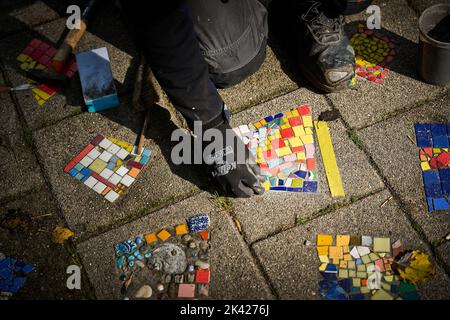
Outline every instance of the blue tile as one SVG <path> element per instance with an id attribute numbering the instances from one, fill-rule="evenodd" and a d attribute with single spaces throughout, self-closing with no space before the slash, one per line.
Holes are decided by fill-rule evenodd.
<path id="1" fill-rule="evenodd" d="M 273 121 L 274 120 L 273 116 L 269 116 L 265 118 L 265 121 L 268 123 Z"/>
<path id="2" fill-rule="evenodd" d="M 426 196 L 435 198 L 436 197 L 441 197 L 442 195 L 442 191 L 439 177 L 439 173 L 436 171 L 430 170 L 428 171 L 424 171 L 422 172 L 425 190 Z"/>
<path id="3" fill-rule="evenodd" d="M 304 181 L 303 186 L 303 191 L 306 192 L 317 192 L 318 188 L 318 182 L 316 181 Z"/>
<path id="4" fill-rule="evenodd" d="M 116 164 L 116 162 L 114 162 L 110 161 L 109 163 L 108 161 L 107 167 L 108 169 L 113 170 L 115 168 Z"/>
<path id="5" fill-rule="evenodd" d="M 278 186 L 284 186 L 284 180 L 280 179 L 278 181 Z"/>
<path id="6" fill-rule="evenodd" d="M 422 148 L 427 147 L 432 147 L 432 143 L 433 143 L 429 124 L 417 124 L 415 125 L 416 133 L 416 138 L 418 147 Z"/>
<path id="7" fill-rule="evenodd" d="M 303 188 L 292 187 L 288 187 L 286 191 L 293 192 L 304 192 Z"/>
<path id="8" fill-rule="evenodd" d="M 79 173 L 75 176 L 75 180 L 76 179 L 80 181 L 84 178 L 84 175 L 80 173 Z"/>
<path id="9" fill-rule="evenodd" d="M 427 197 L 428 210 L 429 212 L 433 212 L 434 210 L 433 198 L 431 197 Z"/>
<path id="10" fill-rule="evenodd" d="M 91 170 L 90 170 L 86 168 L 83 169 L 79 172 L 85 176 L 90 176 L 91 174 Z"/>
<path id="11" fill-rule="evenodd" d="M 350 292 L 350 291 L 352 287 L 352 279 L 348 278 L 346 279 L 345 279 L 338 281 L 338 283 L 345 291 Z"/>
<path id="12" fill-rule="evenodd" d="M 79 171 L 80 171 L 85 168 L 84 167 L 84 166 L 79 163 L 77 163 L 74 168 Z"/>
<path id="13" fill-rule="evenodd" d="M 271 187 L 270 190 L 273 191 L 286 191 L 287 188 L 285 187 Z"/>
<path id="14" fill-rule="evenodd" d="M 142 156 L 140 161 L 138 161 L 142 164 L 146 165 L 149 161 L 150 158 L 148 157 Z"/>
<path id="15" fill-rule="evenodd" d="M 358 294 L 353 294 L 349 296 L 350 300 L 363 300 L 365 299 L 365 295 L 360 293 Z"/>
<path id="16" fill-rule="evenodd" d="M 77 170 L 74 168 L 72 168 L 68 173 L 73 177 L 77 175 L 78 174 L 78 170 Z"/>
<path id="17" fill-rule="evenodd" d="M 325 280 L 332 281 L 336 281 L 337 279 L 337 273 L 330 273 L 320 272 L 322 276 Z"/>
<path id="18" fill-rule="evenodd" d="M 23 272 L 26 273 L 28 273 L 34 270 L 34 267 L 32 265 L 26 264 L 25 265 L 23 268 Z"/>
<path id="19" fill-rule="evenodd" d="M 431 130 L 433 143 L 433 147 L 438 148 L 448 148 L 449 146 L 449 141 L 447 131 L 447 125 L 443 124 L 432 124 L 431 126 Z"/>
<path id="20" fill-rule="evenodd" d="M 274 117 L 274 119 L 277 119 L 285 117 L 284 116 L 284 114 L 282 113 L 278 113 L 280 114 L 276 114 Z"/>
<path id="21" fill-rule="evenodd" d="M 114 156 L 111 157 L 109 161 L 109 162 L 113 162 L 115 165 L 119 159 L 118 157 L 114 155 Z"/>
<path id="22" fill-rule="evenodd" d="M 434 208 L 436 210 L 450 210 L 450 198 L 435 198 L 434 200 L 433 198 Z"/>
<path id="23" fill-rule="evenodd" d="M 144 149 L 143 152 L 142 156 L 149 157 L 151 156 L 152 152 L 152 151 L 148 149 Z"/>
<path id="24" fill-rule="evenodd" d="M 306 178 L 308 173 L 307 171 L 302 171 L 300 170 L 294 173 L 294 174 L 300 178 L 304 179 Z"/>

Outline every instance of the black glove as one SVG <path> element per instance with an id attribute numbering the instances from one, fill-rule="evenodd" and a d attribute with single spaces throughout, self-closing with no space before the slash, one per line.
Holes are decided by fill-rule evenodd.
<path id="1" fill-rule="evenodd" d="M 228 123 L 225 121 L 213 128 L 221 132 L 222 141 L 218 141 L 224 148 L 220 150 L 215 150 L 208 158 L 208 153 L 205 148 L 205 162 L 209 165 L 209 169 L 211 174 L 226 193 L 231 193 L 237 197 L 243 198 L 247 198 L 257 194 L 263 194 L 265 190 L 261 184 L 265 180 L 261 175 L 259 166 L 255 162 L 253 156 L 245 146 L 241 139 L 236 135 Z M 204 140 L 204 146 L 206 147 L 208 142 Z M 228 133 L 228 140 L 226 138 Z"/>

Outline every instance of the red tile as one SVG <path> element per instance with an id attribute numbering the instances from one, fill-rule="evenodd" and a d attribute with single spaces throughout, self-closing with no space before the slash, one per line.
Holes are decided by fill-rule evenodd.
<path id="1" fill-rule="evenodd" d="M 41 56 L 38 60 L 39 63 L 44 65 L 47 66 L 47 65 L 50 61 L 52 59 L 48 56 L 44 54 L 44 55 Z"/>
<path id="2" fill-rule="evenodd" d="M 294 133 L 291 127 L 289 128 L 288 128 L 280 130 L 280 132 L 281 136 L 285 139 L 289 138 L 294 137 Z"/>
<path id="3" fill-rule="evenodd" d="M 303 123 L 300 117 L 292 117 L 294 118 L 289 118 L 289 122 L 291 126 L 299 126 L 303 124 Z"/>
<path id="4" fill-rule="evenodd" d="M 281 139 L 275 139 L 271 141 L 271 144 L 274 149 L 276 149 L 280 148 L 285 147 L 285 144 L 283 140 Z"/>
<path id="5" fill-rule="evenodd" d="M 39 46 L 42 42 L 42 41 L 38 39 L 34 39 L 28 44 L 31 46 L 35 48 L 39 47 Z"/>
<path id="6" fill-rule="evenodd" d="M 210 271 L 208 270 L 196 270 L 195 275 L 195 282 L 198 283 L 209 283 L 210 281 Z"/>
<path id="7" fill-rule="evenodd" d="M 45 51 L 51 46 L 47 44 L 48 43 L 42 42 L 39 46 L 38 48 L 43 51 Z"/>
<path id="8" fill-rule="evenodd" d="M 297 109 L 300 115 L 302 116 L 306 115 L 310 115 L 311 114 L 310 109 L 309 107 L 305 106 L 300 106 L 302 107 L 298 107 Z"/>
<path id="9" fill-rule="evenodd" d="M 116 186 L 107 180 L 105 179 L 95 172 L 92 172 L 91 175 L 98 180 L 103 183 L 107 186 L 113 189 L 114 189 L 118 186 Z"/>
<path id="10" fill-rule="evenodd" d="M 23 53 L 27 55 L 31 55 L 32 53 L 35 49 L 33 48 L 34 47 L 28 46 L 23 50 Z"/>
<path id="11" fill-rule="evenodd" d="M 53 89 L 53 88 L 46 85 L 41 85 L 37 88 L 39 89 L 50 95 L 52 95 L 57 91 Z"/>
<path id="12" fill-rule="evenodd" d="M 299 147 L 295 147 L 291 148 L 291 149 L 293 153 L 297 153 L 300 152 L 305 151 L 305 147 L 303 146 L 297 146 Z"/>
<path id="13" fill-rule="evenodd" d="M 91 144 L 95 146 L 99 144 L 104 138 L 102 135 L 97 135 L 91 142 Z"/>
<path id="14" fill-rule="evenodd" d="M 310 170 L 315 170 L 316 167 L 315 160 L 314 158 L 309 158 L 311 159 L 307 159 L 307 169 Z"/>
<path id="15" fill-rule="evenodd" d="M 51 57 L 52 57 L 56 54 L 57 50 L 56 48 L 50 47 L 51 48 L 47 49 L 46 54 Z"/>
<path id="16" fill-rule="evenodd" d="M 90 144 L 84 148 L 79 154 L 72 159 L 68 165 L 64 168 L 64 172 L 68 172 L 69 171 L 80 161 L 94 148 L 94 146 Z"/>

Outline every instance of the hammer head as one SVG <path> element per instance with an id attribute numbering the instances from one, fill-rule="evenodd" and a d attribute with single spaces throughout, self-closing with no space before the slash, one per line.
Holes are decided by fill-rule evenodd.
<path id="1" fill-rule="evenodd" d="M 50 69 L 40 70 L 31 69 L 26 71 L 27 75 L 33 80 L 39 83 L 53 86 L 62 87 L 66 86 L 68 84 L 69 80 L 69 79 L 66 75 L 62 74 Z"/>

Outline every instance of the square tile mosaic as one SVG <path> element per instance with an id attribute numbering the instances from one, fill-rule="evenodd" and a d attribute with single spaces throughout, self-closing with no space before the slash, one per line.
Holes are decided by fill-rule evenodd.
<path id="1" fill-rule="evenodd" d="M 203 213 L 194 215 L 185 222 L 178 225 L 160 230 L 151 230 L 148 234 L 139 235 L 133 239 L 117 243 L 114 248 L 116 259 L 116 265 L 120 273 L 119 279 L 122 283 L 121 293 L 125 299 L 203 299 L 209 296 L 209 290 L 211 278 L 210 257 L 210 236 L 209 227 L 210 221 L 207 214 Z"/>
<path id="2" fill-rule="evenodd" d="M 74 157 L 64 169 L 64 171 L 90 188 L 104 197 L 108 201 L 113 202 L 123 195 L 126 191 L 134 182 L 139 174 L 149 162 L 152 152 L 144 148 L 140 156 L 134 153 L 136 148 L 125 142 L 112 138 L 106 138 L 98 134 L 78 155 Z"/>
<path id="3" fill-rule="evenodd" d="M 28 264 L 13 258 L 2 256 L 5 258 L 0 257 L 0 292 L 8 293 L 11 294 L 16 293 L 22 288 L 26 281 L 26 277 L 30 272 L 34 270 L 34 267 Z"/>
<path id="4" fill-rule="evenodd" d="M 385 80 L 390 70 L 390 66 L 394 59 L 396 54 L 396 46 L 393 39 L 381 34 L 379 31 L 366 29 L 362 26 L 359 26 L 358 30 L 350 36 L 350 42 L 355 51 L 356 63 L 356 73 L 367 80 L 379 84 L 384 84 Z"/>
<path id="5" fill-rule="evenodd" d="M 50 45 L 38 39 L 33 39 L 15 59 L 20 63 L 20 68 L 24 70 L 32 69 L 43 70 L 47 68 L 51 63 L 53 58 L 57 51 L 57 49 Z M 35 98 L 39 105 L 43 105 L 49 98 L 55 94 L 58 89 L 57 87 L 44 85 L 40 85 L 32 90 Z M 77 71 L 77 66 L 74 58 L 72 56 L 60 72 L 71 78 Z M 34 81 L 29 80 L 30 83 Z"/>
<path id="6" fill-rule="evenodd" d="M 247 125 L 243 125 L 233 129 L 254 156 L 265 178 L 264 186 L 266 190 L 296 192 L 317 192 L 318 187 L 313 130 L 312 112 L 309 106 L 305 105 L 273 116 L 268 117 Z"/>
<path id="7" fill-rule="evenodd" d="M 415 285 L 405 281 L 395 274 L 393 266 L 395 258 L 406 250 L 400 240 L 392 244 L 390 238 L 352 235 L 339 235 L 335 237 L 331 235 L 321 234 L 317 236 L 317 252 L 320 263 L 319 271 L 322 279 L 319 283 L 320 294 L 327 300 L 392 300 L 396 299 L 413 300 L 421 299 Z"/>
<path id="8" fill-rule="evenodd" d="M 423 180 L 428 207 L 429 212 L 444 210 L 450 210 L 450 154 L 449 150 L 450 144 L 450 124 L 422 124 L 420 123 L 415 125 L 415 130 L 418 148 L 420 148 L 419 153 Z"/>

